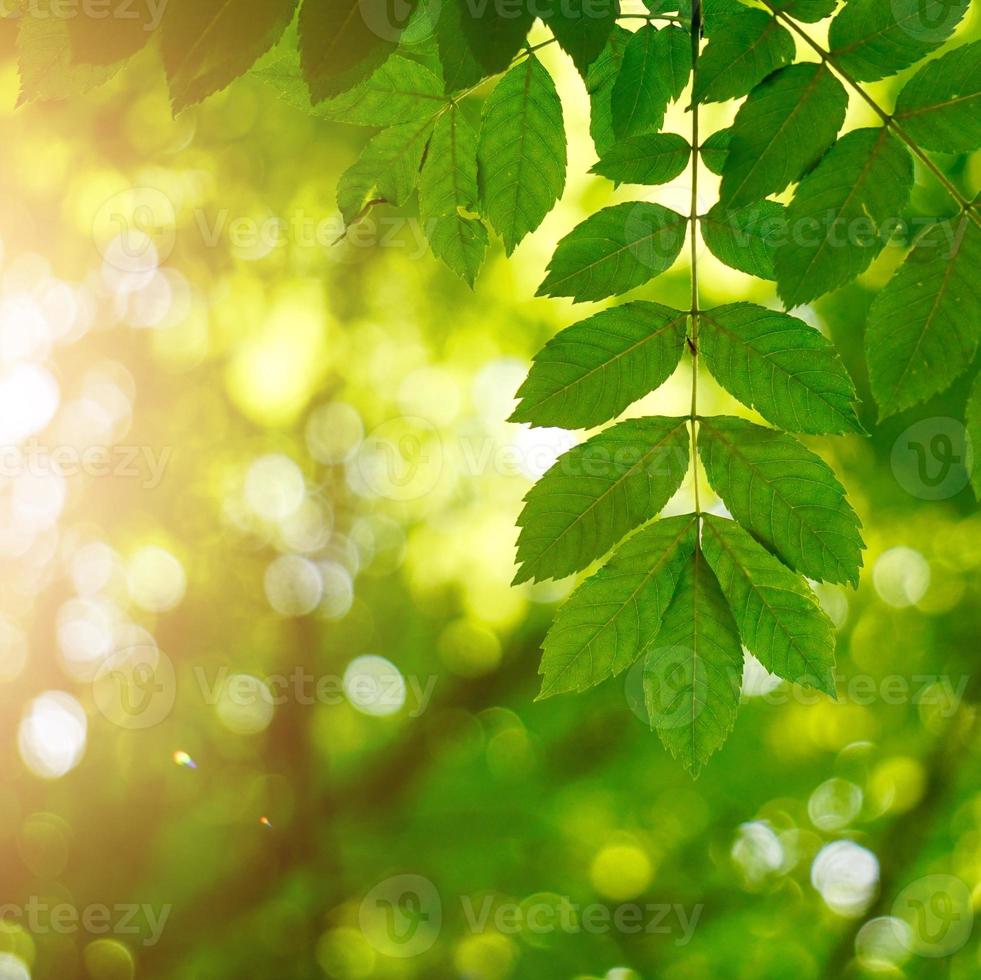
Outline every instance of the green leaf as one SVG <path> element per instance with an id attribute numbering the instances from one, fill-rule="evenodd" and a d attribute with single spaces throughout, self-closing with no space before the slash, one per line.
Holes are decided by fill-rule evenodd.
<path id="1" fill-rule="evenodd" d="M 477 145 L 476 134 L 456 106 L 437 120 L 419 180 L 419 213 L 433 253 L 472 287 L 483 260 L 488 241 L 486 227 L 475 216 L 477 201 Z"/>
<path id="2" fill-rule="evenodd" d="M 944 152 L 970 152 L 981 147 L 981 40 L 956 49 L 924 66 L 907 84 L 897 100 L 895 116 L 907 134 L 924 148 Z"/>
<path id="3" fill-rule="evenodd" d="M 438 8 L 435 35 L 447 93 L 453 93 L 473 86 L 488 74 L 471 49 L 464 28 L 464 17 L 470 17 L 466 3 L 455 0 L 434 0 L 434 9 Z"/>
<path id="4" fill-rule="evenodd" d="M 732 137 L 732 128 L 728 127 L 714 133 L 702 142 L 700 158 L 705 165 L 712 173 L 722 176 Z"/>
<path id="5" fill-rule="evenodd" d="M 663 624 L 644 660 L 645 702 L 651 722 L 666 748 L 695 776 L 725 741 L 734 726 L 739 704 L 743 667 L 743 654 L 736 623 L 718 583 L 700 548 L 696 547 L 685 564 L 673 599 L 663 618 Z"/>
<path id="6" fill-rule="evenodd" d="M 668 269 L 677 258 L 684 244 L 688 218 L 654 203 L 632 202 L 605 208 L 585 220 L 560 242 L 548 266 L 548 275 L 539 288 L 537 295 L 573 297 L 576 302 L 601 299 L 622 294 L 648 281 Z"/>
<path id="7" fill-rule="evenodd" d="M 724 416 L 700 419 L 697 447 L 711 485 L 737 520 L 789 566 L 815 580 L 857 585 L 863 550 L 859 519 L 846 501 L 845 492 L 828 465 L 789 434 L 756 425 L 742 419 Z"/>
<path id="8" fill-rule="evenodd" d="M 484 214 L 503 239 L 506 253 L 510 254 L 526 234 L 537 229 L 561 195 L 565 185 L 566 163 L 566 144 L 561 103 L 550 75 L 533 55 L 529 56 L 504 75 L 485 104 L 478 151 L 481 200 Z"/>
<path id="9" fill-rule="evenodd" d="M 736 115 L 721 188 L 721 197 L 730 209 L 736 209 L 783 190 L 813 166 L 833 142 L 844 121 L 848 102 L 847 92 L 826 66 L 802 63 L 779 69 L 754 89 Z"/>
<path id="10" fill-rule="evenodd" d="M 831 15 L 835 10 L 838 4 L 838 0 L 765 0 L 771 7 L 785 13 L 797 20 L 807 22 L 817 22 Z"/>
<path id="11" fill-rule="evenodd" d="M 721 204 L 717 204 L 705 215 L 699 219 L 702 235 L 710 251 L 723 263 L 747 274 L 770 280 L 775 279 L 774 258 L 777 247 L 787 237 L 787 221 L 785 208 L 776 202 L 763 200 L 730 212 Z"/>
<path id="12" fill-rule="evenodd" d="M 73 63 L 67 25 L 64 20 L 28 16 L 20 19 L 16 42 L 20 87 L 17 106 L 35 101 L 59 100 L 75 97 L 104 83 L 118 71 L 119 65 L 79 65 Z"/>
<path id="13" fill-rule="evenodd" d="M 779 292 L 788 308 L 799 306 L 847 283 L 866 270 L 881 252 L 907 204 L 914 180 L 912 159 L 905 147 L 886 127 L 851 131 L 834 145 L 815 170 L 801 181 L 786 215 L 791 232 L 776 253 L 776 275 Z"/>
<path id="14" fill-rule="evenodd" d="M 659 31 L 652 26 L 646 25 L 630 37 L 625 47 L 621 68 L 612 90 L 612 116 L 614 132 L 619 139 L 660 129 L 669 102 L 683 91 L 691 70 L 691 41 L 687 33 L 678 28 L 669 28 Z"/>
<path id="15" fill-rule="evenodd" d="M 222 89 L 244 72 L 275 43 L 292 18 L 298 0 L 253 0 L 245 5 L 229 0 L 168 0 L 160 28 L 160 49 L 175 113 Z"/>
<path id="16" fill-rule="evenodd" d="M 687 140 L 676 134 L 645 134 L 639 136 L 629 137 L 613 145 L 592 168 L 591 172 L 608 178 L 616 184 L 631 183 L 650 185 L 667 183 L 684 171 L 691 157 L 691 147 Z"/>
<path id="17" fill-rule="evenodd" d="M 971 472 L 971 480 L 976 498 L 981 502 L 981 372 L 975 379 L 967 405 L 966 416 L 967 441 L 972 457 L 970 466 Z"/>
<path id="18" fill-rule="evenodd" d="M 744 96 L 773 71 L 792 62 L 797 52 L 793 37 L 773 16 L 762 10 L 745 8 L 726 17 L 720 30 L 714 32 L 699 60 L 693 96 L 695 102 L 720 102 Z"/>
<path id="19" fill-rule="evenodd" d="M 108 65 L 129 57 L 145 46 L 158 28 L 166 6 L 155 0 L 119 0 L 118 4 L 108 8 L 103 16 L 75 16 L 67 20 L 73 64 Z"/>
<path id="20" fill-rule="evenodd" d="M 405 25 L 398 17 L 411 12 L 412 4 L 390 5 L 384 0 L 303 0 L 299 17 L 299 40 L 302 68 L 315 103 L 343 92 L 362 80 L 392 52 Z"/>
<path id="21" fill-rule="evenodd" d="M 629 405 L 659 387 L 674 372 L 684 351 L 688 314 L 653 303 L 637 301 L 602 311 L 560 332 L 536 355 L 530 374 L 517 393 L 521 400 L 509 421 L 572 429 L 594 427 L 618 415 Z"/>
<path id="22" fill-rule="evenodd" d="M 849 0 L 832 22 L 829 31 L 829 46 L 833 62 L 859 81 L 875 81 L 894 74 L 912 65 L 942 45 L 952 36 L 970 4 L 970 0 Z"/>
<path id="23" fill-rule="evenodd" d="M 622 543 L 608 563 L 578 587 L 558 613 L 544 640 L 542 661 L 539 671 L 543 678 L 539 699 L 570 691 L 581 692 L 628 669 L 651 645 L 661 627 L 663 614 L 670 604 L 679 578 L 696 546 L 697 526 L 695 515 L 658 520 Z"/>
<path id="24" fill-rule="evenodd" d="M 340 177 L 337 189 L 338 206 L 346 224 L 351 225 L 369 207 L 378 203 L 387 203 L 399 206 L 405 204 L 415 188 L 426 147 L 434 126 L 434 117 L 383 130 L 368 142 L 357 162 Z"/>
<path id="25" fill-rule="evenodd" d="M 713 375 L 728 392 L 773 424 L 787 430 L 815 434 L 861 433 L 863 429 L 854 408 L 857 397 L 853 384 L 833 345 L 811 326 L 791 316 L 747 303 L 736 303 L 700 313 L 699 350 Z"/>
<path id="26" fill-rule="evenodd" d="M 532 579 L 561 578 L 578 571 L 606 553 L 624 535 L 657 515 L 680 487 L 688 467 L 689 449 L 688 419 L 655 417 L 627 420 L 608 429 L 562 455 L 554 465 L 528 493 L 518 523 L 520 527 L 517 556 L 520 567 L 514 580 L 516 584 Z"/>
<path id="27" fill-rule="evenodd" d="M 936 224 L 919 237 L 907 259 L 872 304 L 866 332 L 866 349 L 872 390 L 883 420 L 944 390 L 971 365 L 981 336 L 981 230 L 968 212 L 959 217 Z"/>
<path id="28" fill-rule="evenodd" d="M 392 55 L 370 76 L 356 87 L 334 98 L 322 101 L 313 108 L 314 114 L 320 117 L 349 124 L 371 126 L 391 126 L 428 118 L 448 103 L 443 95 L 440 79 L 431 71 L 418 63 L 398 55 Z"/>
<path id="29" fill-rule="evenodd" d="M 620 11 L 619 0 L 564 0 L 546 7 L 540 16 L 557 40 L 561 48 L 569 54 L 579 72 L 585 79 L 589 68 L 600 54 L 615 24 Z"/>
<path id="30" fill-rule="evenodd" d="M 615 144 L 616 140 L 613 129 L 612 108 L 612 92 L 622 64 L 623 54 L 627 43 L 632 36 L 629 32 L 620 26 L 616 26 L 611 33 L 602 52 L 589 68 L 586 78 L 586 86 L 590 101 L 590 131 L 597 153 L 601 156 Z"/>
<path id="31" fill-rule="evenodd" d="M 743 643 L 768 671 L 786 680 L 811 687 L 835 697 L 834 668 L 835 630 L 805 581 L 785 567 L 735 522 L 706 514 L 703 518 L 702 547 L 733 613 Z"/>
<path id="32" fill-rule="evenodd" d="M 460 24 L 467 44 L 475 60 L 483 68 L 485 75 L 495 75 L 505 70 L 523 47 L 528 33 L 535 19 L 534 9 L 528 4 L 504 0 L 445 0 L 445 2 L 458 4 L 460 9 Z"/>

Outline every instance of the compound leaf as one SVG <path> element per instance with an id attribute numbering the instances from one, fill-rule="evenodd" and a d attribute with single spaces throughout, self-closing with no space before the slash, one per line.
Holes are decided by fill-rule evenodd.
<path id="1" fill-rule="evenodd" d="M 737 623 L 742 642 L 768 671 L 786 680 L 811 687 L 835 697 L 834 672 L 834 628 L 804 580 L 781 563 L 735 522 L 706 514 L 703 518 L 702 546 L 707 560 L 716 575 Z"/>
<path id="2" fill-rule="evenodd" d="M 841 286 L 865 271 L 885 246 L 892 224 L 897 222 L 909 199 L 914 179 L 912 159 L 903 145 L 886 127 L 856 130 L 839 139 L 816 168 L 801 181 L 786 215 L 791 232 L 776 253 L 776 275 L 779 293 L 788 308 L 799 306 Z"/>
<path id="3" fill-rule="evenodd" d="M 729 209 L 736 209 L 783 190 L 814 165 L 833 142 L 844 121 L 848 102 L 847 92 L 825 65 L 795 64 L 778 70 L 754 89 L 738 112 L 732 128 L 732 138 L 723 173 L 721 197 Z"/>
<path id="4" fill-rule="evenodd" d="M 530 374 L 517 393 L 521 400 L 510 421 L 573 429 L 594 427 L 620 414 L 627 406 L 660 386 L 676 369 L 684 350 L 688 314 L 653 303 L 637 301 L 602 311 L 560 332 L 536 355 Z"/>
<path id="5" fill-rule="evenodd" d="M 924 66 L 907 84 L 897 100 L 895 117 L 908 135 L 924 148 L 944 152 L 970 152 L 981 147 L 981 40 L 958 48 Z"/>
<path id="6" fill-rule="evenodd" d="M 537 229 L 564 190 L 566 167 L 566 145 L 561 104 L 551 76 L 533 55 L 529 56 L 504 75 L 485 104 L 478 151 L 481 200 L 484 214 L 502 237 L 508 256 L 526 234 Z"/>
<path id="7" fill-rule="evenodd" d="M 666 747 L 695 777 L 714 752 L 720 748 L 733 728 L 739 704 L 743 665 L 743 656 L 737 625 L 715 576 L 698 546 L 683 566 L 674 597 L 663 618 L 663 624 L 644 660 L 644 681 L 645 701 L 650 720 Z"/>
<path id="8" fill-rule="evenodd" d="M 737 521 L 792 568 L 815 580 L 857 585 L 863 550 L 859 519 L 846 500 L 845 491 L 828 465 L 789 434 L 760 426 L 738 418 L 722 416 L 699 420 L 698 449 L 710 483 Z"/>
<path id="9" fill-rule="evenodd" d="M 775 425 L 787 430 L 815 434 L 858 433 L 864 431 L 854 409 L 857 397 L 853 384 L 833 344 L 807 323 L 785 314 L 748 303 L 738 303 L 700 312 L 699 349 L 713 375 L 728 392 Z"/>
<path id="10" fill-rule="evenodd" d="M 537 295 L 572 297 L 576 302 L 601 299 L 622 294 L 646 282 L 670 268 L 680 253 L 686 237 L 687 218 L 658 204 L 634 201 L 603 209 L 588 218 L 561 240 L 548 266 L 548 275 L 539 288 Z"/>
<path id="11" fill-rule="evenodd" d="M 972 210 L 954 219 L 938 223 L 919 237 L 906 261 L 872 303 L 866 333 L 866 349 L 872 391 L 880 410 L 880 418 L 887 418 L 944 390 L 970 366 L 981 336 L 981 229 L 976 222 L 979 214 Z"/>
<path id="12" fill-rule="evenodd" d="M 832 60 L 858 81 L 874 81 L 890 76 L 912 65 L 946 42 L 958 26 L 970 4 L 970 0 L 849 0 L 832 22 L 829 31 L 829 43 Z"/>
<path id="13" fill-rule="evenodd" d="M 518 523 L 520 527 L 517 556 L 520 567 L 514 584 L 533 579 L 561 578 L 582 569 L 606 552 L 628 532 L 657 515 L 674 495 L 685 476 L 689 460 L 688 418 L 652 417 L 622 421 L 562 455 L 554 465 L 528 493 Z"/>
<path id="14" fill-rule="evenodd" d="M 570 691 L 580 692 L 626 670 L 650 647 L 658 633 L 665 611 L 670 604 L 679 578 L 696 546 L 698 525 L 694 515 L 661 519 L 636 533 L 619 547 L 609 562 L 577 588 L 558 613 L 544 640 L 542 661 L 539 671 L 543 678 L 539 699 Z"/>

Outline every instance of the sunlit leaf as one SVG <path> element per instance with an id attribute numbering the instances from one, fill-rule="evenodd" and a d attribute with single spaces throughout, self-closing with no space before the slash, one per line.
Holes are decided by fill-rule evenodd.
<path id="1" fill-rule="evenodd" d="M 676 492 L 685 475 L 689 460 L 688 419 L 654 417 L 623 421 L 565 453 L 528 493 L 518 523 L 521 528 L 517 556 L 520 567 L 514 583 L 535 579 L 561 578 L 580 570 L 610 550 L 625 534 L 657 515 Z"/>
<path id="2" fill-rule="evenodd" d="M 861 524 L 845 497 L 845 491 L 828 465 L 789 434 L 731 417 L 721 416 L 700 419 L 697 446 L 710 483 L 737 521 L 792 568 L 817 581 L 858 584 L 863 544 L 859 530 Z"/>
<path id="3" fill-rule="evenodd" d="M 582 691 L 624 671 L 640 658 L 655 640 L 681 574 L 696 546 L 697 527 L 694 515 L 658 520 L 628 539 L 599 571 L 586 580 L 560 609 L 545 638 L 540 670 L 543 679 L 540 698 L 571 691 Z"/>
<path id="4" fill-rule="evenodd" d="M 723 263 L 745 273 L 766 279 L 775 279 L 774 259 L 778 245 L 787 238 L 788 228 L 785 208 L 776 202 L 764 200 L 731 211 L 721 204 L 714 206 L 699 222 L 702 235 L 710 251 Z"/>
<path id="5" fill-rule="evenodd" d="M 630 183 L 651 185 L 667 183 L 684 171 L 691 158 L 691 147 L 687 140 L 676 134 L 659 134 L 653 133 L 626 138 L 614 144 L 593 167 L 591 171 L 612 180 L 615 184 Z"/>
<path id="6" fill-rule="evenodd" d="M 568 428 L 588 428 L 598 425 L 621 413 L 627 406 L 660 386 L 675 371 L 684 350 L 688 313 L 647 302 L 632 302 L 603 311 L 560 332 L 537 354 L 529 376 L 517 393 L 521 400 L 510 421 Z"/>

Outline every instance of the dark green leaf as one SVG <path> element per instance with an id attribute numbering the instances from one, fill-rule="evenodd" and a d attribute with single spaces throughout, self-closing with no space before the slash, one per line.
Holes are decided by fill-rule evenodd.
<path id="1" fill-rule="evenodd" d="M 745 273 L 766 279 L 775 279 L 774 258 L 777 247 L 787 237 L 787 221 L 785 208 L 776 202 L 763 200 L 730 212 L 721 204 L 716 205 L 700 219 L 700 227 L 707 246 L 718 259 L 727 265 Z"/>
<path id="2" fill-rule="evenodd" d="M 956 49 L 924 66 L 907 84 L 898 97 L 895 115 L 905 131 L 923 148 L 945 152 L 970 152 L 981 147 L 981 40 Z"/>
<path id="3" fill-rule="evenodd" d="M 765 11 L 745 8 L 725 18 L 719 30 L 713 34 L 698 62 L 693 98 L 698 102 L 719 102 L 744 96 L 758 83 L 778 68 L 793 61 L 796 51 L 793 37 L 775 18 Z"/>
<path id="4" fill-rule="evenodd" d="M 106 6 L 103 16 L 76 16 L 67 20 L 73 63 L 80 64 L 108 65 L 131 56 L 146 45 L 160 24 L 166 5 L 158 0 L 111 0 Z"/>
<path id="5" fill-rule="evenodd" d="M 829 32 L 829 45 L 833 61 L 858 81 L 874 81 L 894 74 L 912 65 L 946 42 L 951 37 L 970 5 L 970 0 L 849 0 L 832 22 Z"/>
<path id="6" fill-rule="evenodd" d="M 529 56 L 504 75 L 485 104 L 478 151 L 481 199 L 484 214 L 501 236 L 509 255 L 526 234 L 537 229 L 564 190 L 566 167 L 566 144 L 561 103 L 550 75 L 533 55 Z"/>
<path id="7" fill-rule="evenodd" d="M 16 40 L 20 86 L 18 105 L 36 101 L 59 100 L 77 96 L 102 84 L 114 75 L 120 65 L 80 65 L 72 63 L 72 54 L 66 21 L 53 18 L 23 17 L 20 22 Z"/>
<path id="8" fill-rule="evenodd" d="M 432 0 L 438 7 L 438 17 L 435 30 L 437 45 L 447 93 L 453 93 L 474 85 L 489 73 L 474 54 L 464 31 L 464 18 L 470 16 L 466 2 L 458 0 Z"/>
<path id="9" fill-rule="evenodd" d="M 706 514 L 703 518 L 702 545 L 706 558 L 716 575 L 738 625 L 742 642 L 768 671 L 786 680 L 814 688 L 835 697 L 834 670 L 835 630 L 804 580 L 783 565 L 734 522 Z"/>
<path id="10" fill-rule="evenodd" d="M 711 172 L 721 176 L 723 172 L 732 137 L 732 128 L 725 128 L 714 133 L 702 142 L 701 153 L 701 160 Z"/>
<path id="11" fill-rule="evenodd" d="M 371 204 L 388 203 L 399 206 L 405 203 L 415 188 L 427 143 L 434 126 L 434 117 L 383 130 L 368 142 L 357 162 L 340 177 L 337 189 L 338 206 L 346 224 L 352 224 Z"/>
<path id="12" fill-rule="evenodd" d="M 486 228 L 476 217 L 477 197 L 477 136 L 458 108 L 454 107 L 438 119 L 419 179 L 419 213 L 433 253 L 472 286 L 483 260 L 488 240 Z"/>
<path id="13" fill-rule="evenodd" d="M 444 2 L 457 4 L 460 10 L 459 21 L 463 35 L 475 61 L 482 67 L 486 75 L 493 75 L 504 71 L 522 48 L 535 18 L 535 13 L 530 4 L 510 2 L 506 0 L 444 0 Z"/>
<path id="14" fill-rule="evenodd" d="M 244 5 L 233 0 L 168 0 L 160 28 L 160 50 L 169 85 L 174 110 L 179 111 L 222 89 L 243 73 L 274 44 L 292 19 L 298 0 L 249 0 Z"/>
<path id="15" fill-rule="evenodd" d="M 515 584 L 533 579 L 561 578 L 580 570 L 610 550 L 625 534 L 659 514 L 680 486 L 689 465 L 688 418 L 653 418 L 632 419 L 615 425 L 562 455 L 527 495 L 518 523 L 520 527 L 517 556 L 520 567 L 515 579 Z"/>
<path id="16" fill-rule="evenodd" d="M 791 316 L 747 303 L 737 303 L 702 312 L 700 316 L 699 349 L 713 375 L 727 391 L 775 425 L 791 431 L 816 434 L 835 434 L 864 431 L 855 413 L 856 393 L 852 382 L 833 345 L 811 326 Z"/>
<path id="17" fill-rule="evenodd" d="M 625 48 L 621 68 L 613 87 L 612 96 L 612 115 L 614 131 L 619 139 L 660 129 L 669 102 L 678 96 L 683 89 L 691 70 L 691 40 L 685 32 L 677 28 L 669 28 L 659 31 L 652 26 L 646 25 L 632 35 Z"/>
<path id="18" fill-rule="evenodd" d="M 696 777 L 714 752 L 720 748 L 733 728 L 739 704 L 743 667 L 743 655 L 737 626 L 717 580 L 700 548 L 696 547 L 683 568 L 674 597 L 663 618 L 663 624 L 644 660 L 645 703 L 652 724 L 670 753 Z"/>
<path id="19" fill-rule="evenodd" d="M 627 138 L 613 145 L 590 170 L 617 183 L 632 183 L 651 185 L 667 183 L 683 172 L 690 160 L 691 148 L 687 140 L 676 134 L 661 134 L 652 133 Z"/>
<path id="20" fill-rule="evenodd" d="M 908 202 L 913 185 L 913 162 L 907 149 L 886 127 L 853 131 L 837 141 L 815 170 L 802 180 L 786 213 L 790 233 L 776 253 L 776 269 L 779 292 L 788 308 L 806 303 L 847 283 L 866 270 L 885 245 Z"/>
<path id="21" fill-rule="evenodd" d="M 783 190 L 813 166 L 833 142 L 844 121 L 849 97 L 841 84 L 824 65 L 796 64 L 779 70 L 757 86 L 740 109 L 732 128 L 733 134 L 724 170 L 721 195 L 729 209 L 736 209 Z"/>
<path id="22" fill-rule="evenodd" d="M 657 388 L 674 372 L 684 351 L 688 314 L 650 302 L 633 302 L 603 311 L 560 332 L 536 356 L 530 374 L 517 393 L 521 401 L 509 421 L 573 429 L 594 427 L 618 415 L 629 405 Z"/>
<path id="23" fill-rule="evenodd" d="M 570 691 L 583 691 L 627 669 L 650 648 L 661 626 L 663 616 L 672 599 L 679 578 L 696 546 L 697 526 L 695 515 L 658 520 L 623 543 L 606 565 L 580 585 L 558 613 L 545 638 L 540 671 L 543 678 L 539 699 Z"/>
<path id="24" fill-rule="evenodd" d="M 413 4 L 391 5 L 385 0 L 303 0 L 299 18 L 299 38 L 302 69 L 315 102 L 343 92 L 362 80 L 393 51 Z"/>
<path id="25" fill-rule="evenodd" d="M 971 453 L 970 471 L 972 484 L 976 498 L 981 502 L 981 372 L 975 379 L 967 405 L 966 412 L 967 443 Z"/>
<path id="26" fill-rule="evenodd" d="M 824 19 L 834 12 L 838 4 L 838 0 L 766 0 L 771 7 L 787 14 L 797 20 L 807 22 L 816 22 Z"/>
<path id="27" fill-rule="evenodd" d="M 700 420 L 697 447 L 711 485 L 737 520 L 789 566 L 815 580 L 857 585 L 862 563 L 862 543 L 859 520 L 845 498 L 845 492 L 828 465 L 790 435 L 736 418 L 721 416 Z"/>
<path id="28" fill-rule="evenodd" d="M 602 52 L 589 68 L 586 79 L 586 86 L 590 100 L 590 133 L 597 151 L 601 156 L 615 144 L 612 115 L 612 92 L 622 64 L 623 54 L 627 43 L 632 35 L 622 27 L 616 26 L 611 33 Z"/>
<path id="29" fill-rule="evenodd" d="M 542 18 L 553 34 L 561 47 L 569 54 L 580 73 L 585 78 L 589 68 L 600 54 L 616 22 L 620 9 L 619 0 L 563 0 L 547 6 L 548 12 L 543 9 Z"/>
<path id="30" fill-rule="evenodd" d="M 637 202 L 618 205 L 603 209 L 587 219 L 561 240 L 548 266 L 548 275 L 538 290 L 538 295 L 573 297 L 576 302 L 601 299 L 622 294 L 648 281 L 668 269 L 677 258 L 684 244 L 688 218 L 654 203 Z"/>
<path id="31" fill-rule="evenodd" d="M 866 346 L 872 390 L 880 410 L 880 418 L 887 418 L 946 389 L 971 364 L 981 337 L 981 230 L 968 213 L 958 218 L 936 224 L 919 238 L 908 258 L 872 304 L 866 334 Z"/>

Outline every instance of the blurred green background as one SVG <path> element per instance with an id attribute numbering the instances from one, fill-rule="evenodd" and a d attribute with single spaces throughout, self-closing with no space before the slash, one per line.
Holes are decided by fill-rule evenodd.
<path id="1" fill-rule="evenodd" d="M 523 493 L 575 437 L 504 422 L 533 352 L 581 314 L 566 303 L 531 299 L 556 240 L 597 206 L 642 197 L 685 209 L 689 177 L 662 188 L 612 189 L 592 175 L 587 96 L 570 63 L 553 49 L 543 52 L 560 85 L 570 140 L 570 181 L 560 206 L 508 262 L 496 247 L 473 294 L 432 259 L 412 213 L 375 211 L 341 243 L 333 190 L 366 134 L 306 117 L 249 77 L 174 120 L 152 50 L 96 91 L 63 102 L 15 108 L 18 83 L 8 30 L 0 79 L 0 442 L 5 447 L 0 492 L 0 980 L 319 978 L 655 978 L 978 977 L 981 964 L 974 914 L 981 904 L 981 743 L 977 726 L 981 521 L 967 486 L 963 382 L 935 402 L 877 427 L 861 359 L 864 312 L 903 254 L 891 248 L 862 280 L 803 314 L 835 339 L 865 398 L 870 437 L 814 441 L 841 475 L 864 522 L 868 551 L 861 589 L 821 588 L 821 600 L 839 629 L 839 702 L 797 691 L 750 664 L 739 721 L 727 745 L 694 784 L 646 726 L 635 672 L 583 696 L 535 702 L 539 641 L 571 582 L 512 589 L 514 524 Z M 703 302 L 776 302 L 772 286 L 728 269 L 701 250 Z M 690 384 L 686 367 L 631 413 L 685 412 Z M 636 295 L 685 305 L 689 273 L 686 259 Z M 981 191 L 981 157 L 938 159 L 969 193 Z M 914 215 L 945 215 L 944 196 L 919 173 Z M 706 377 L 703 412 L 742 412 Z M 733 107 L 705 110 L 708 132 L 729 124 Z M 873 123 L 869 110 L 854 104 L 847 127 Z M 687 484 L 667 512 L 691 510 Z M 676 105 L 666 128 L 688 130 Z M 706 210 L 717 178 L 705 171 Z"/>

